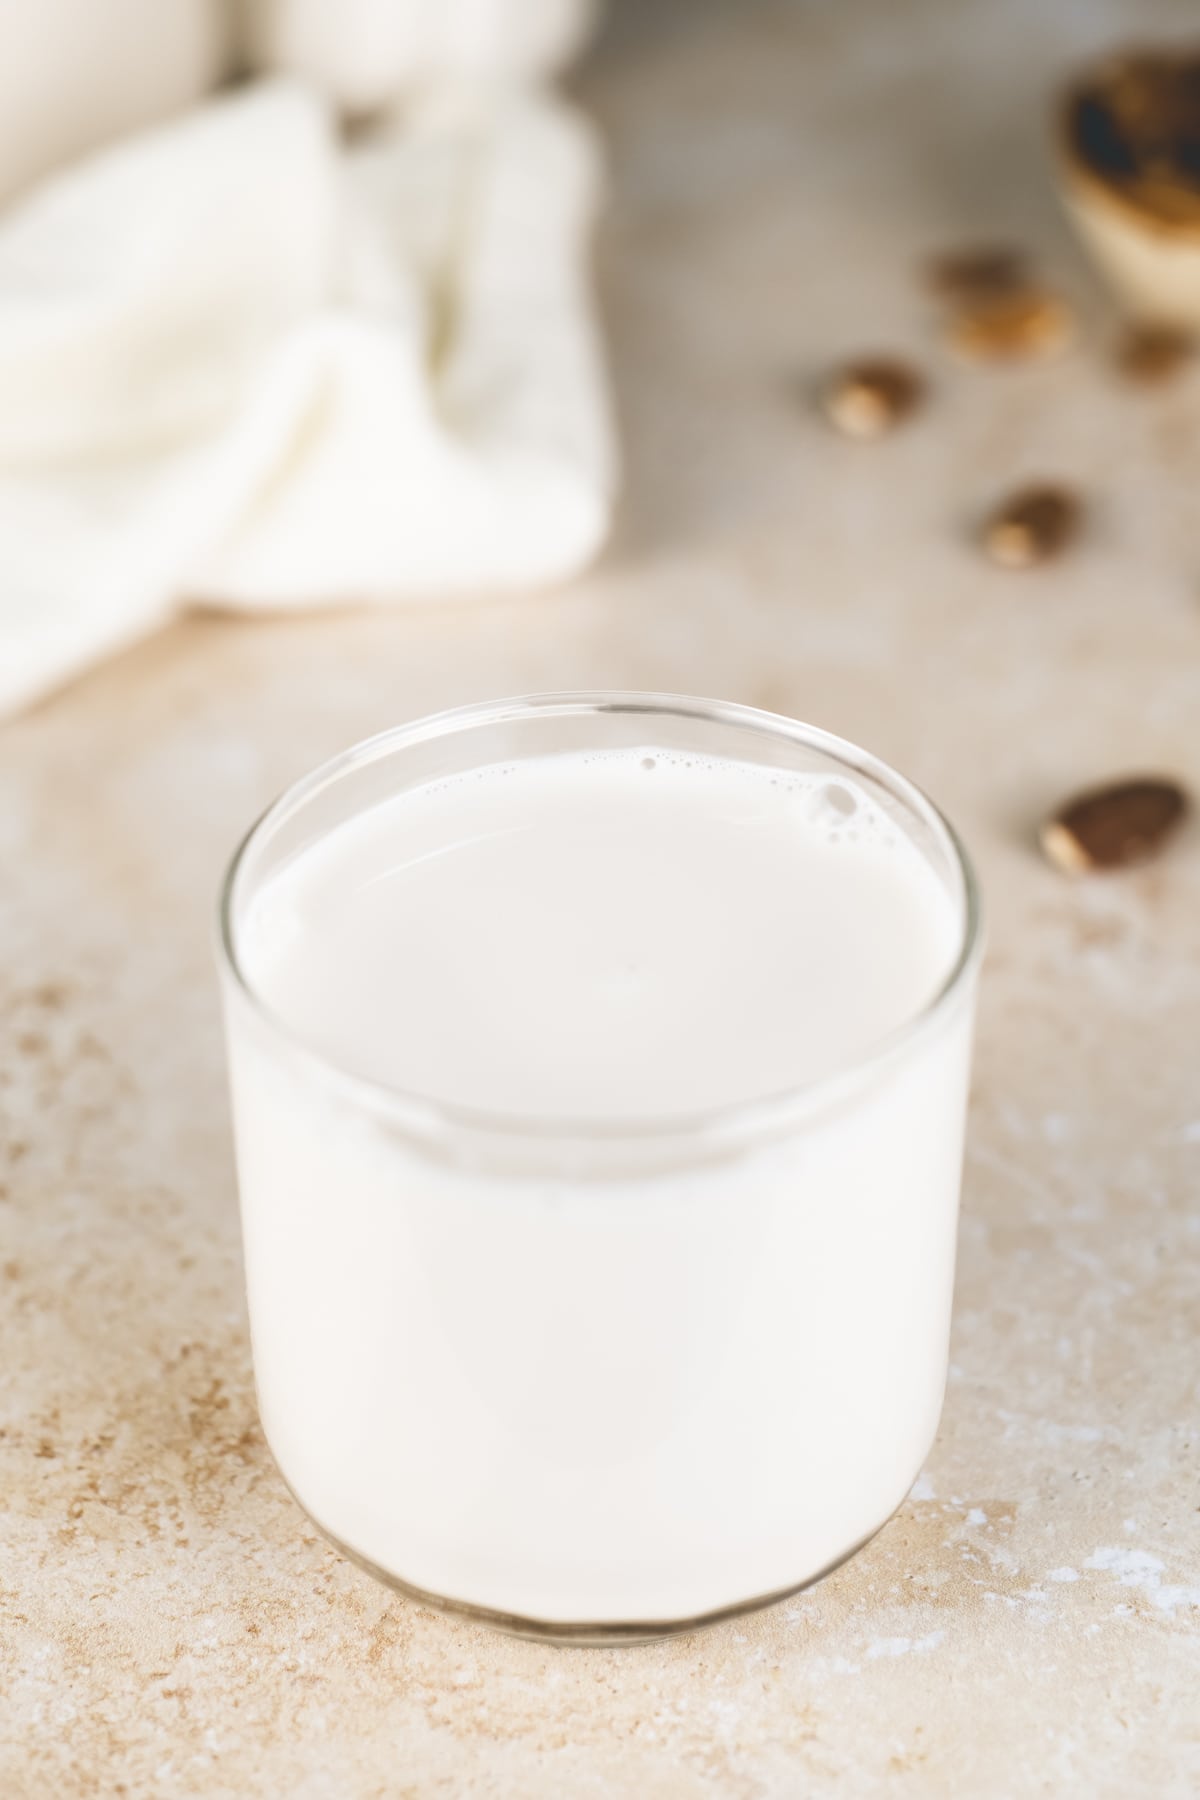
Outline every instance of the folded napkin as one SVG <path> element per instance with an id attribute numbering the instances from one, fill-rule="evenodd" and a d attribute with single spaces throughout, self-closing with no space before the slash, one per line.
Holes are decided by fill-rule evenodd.
<path id="1" fill-rule="evenodd" d="M 536 90 L 435 89 L 346 150 L 339 145 L 325 101 L 301 84 L 276 79 L 212 102 L 50 181 L 0 218 L 0 711 L 13 709 L 153 627 L 186 599 L 266 609 L 549 583 L 578 569 L 599 547 L 609 520 L 613 479 L 612 436 L 585 266 L 598 181 L 593 141 L 573 111 Z"/>

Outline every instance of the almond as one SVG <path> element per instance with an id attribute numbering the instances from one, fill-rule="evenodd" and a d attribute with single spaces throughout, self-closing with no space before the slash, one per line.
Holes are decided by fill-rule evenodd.
<path id="1" fill-rule="evenodd" d="M 940 295 L 957 303 L 1028 287 L 1028 262 L 1023 253 L 1015 248 L 996 245 L 945 253 L 930 260 L 925 269 L 929 286 Z"/>
<path id="2" fill-rule="evenodd" d="M 1128 329 L 1117 347 L 1116 358 L 1118 369 L 1130 379 L 1147 384 L 1161 383 L 1177 375 L 1194 353 L 1194 341 L 1188 334 L 1175 328 L 1158 325 L 1135 325 Z"/>
<path id="3" fill-rule="evenodd" d="M 1035 484 L 1019 490 L 1007 498 L 990 516 L 983 530 L 983 545 L 990 559 L 1001 566 L 1014 569 L 1031 567 L 1049 560 L 1065 550 L 1078 531 L 1082 517 L 1082 503 L 1070 489 L 1056 484 Z"/>
<path id="4" fill-rule="evenodd" d="M 842 434 L 861 439 L 877 438 L 890 431 L 917 407 L 924 395 L 925 381 L 916 370 L 900 360 L 879 357 L 864 359 L 850 363 L 835 371 L 825 388 L 822 405 L 827 418 Z"/>
<path id="5" fill-rule="evenodd" d="M 1069 873 L 1116 870 L 1142 863 L 1158 854 L 1180 826 L 1190 809 L 1187 795 L 1177 783 L 1163 778 L 1135 777 L 1087 790 L 1067 800 L 1040 827 L 1040 842 L 1045 856 L 1057 867 Z"/>

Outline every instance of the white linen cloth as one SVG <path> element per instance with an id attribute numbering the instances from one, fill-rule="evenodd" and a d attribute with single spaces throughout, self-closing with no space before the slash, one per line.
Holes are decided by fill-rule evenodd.
<path id="1" fill-rule="evenodd" d="M 325 101 L 300 83 L 275 79 L 210 102 L 50 180 L 0 217 L 0 712 L 13 709 L 156 625 L 186 598 L 259 609 L 547 583 L 576 571 L 600 545 L 610 517 L 613 441 L 585 265 L 598 168 L 591 137 L 573 111 L 537 90 L 435 89 L 343 151 Z"/>

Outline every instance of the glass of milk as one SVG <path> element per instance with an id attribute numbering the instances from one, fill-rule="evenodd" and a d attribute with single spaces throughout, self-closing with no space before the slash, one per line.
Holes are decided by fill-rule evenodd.
<path id="1" fill-rule="evenodd" d="M 693 1627 L 786 1596 L 830 1571 L 881 1528 L 906 1495 L 934 1438 L 944 1388 L 979 930 L 976 884 L 954 831 L 920 791 L 869 754 L 816 729 L 735 705 L 654 695 L 597 693 L 535 697 L 455 711 L 377 736 L 300 780 L 254 827 L 233 860 L 221 904 L 221 948 L 253 1349 L 262 1421 L 278 1465 L 303 1509 L 344 1552 L 407 1594 L 521 1633 L 594 1642 L 637 1640 Z"/>

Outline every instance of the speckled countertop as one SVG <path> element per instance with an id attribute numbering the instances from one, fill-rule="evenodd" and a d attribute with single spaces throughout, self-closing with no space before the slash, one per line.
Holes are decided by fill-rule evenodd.
<path id="1" fill-rule="evenodd" d="M 1030 824 L 1066 787 L 1125 768 L 1164 768 L 1200 783 L 1200 370 L 1157 392 L 1122 386 L 1101 355 L 1114 321 L 1068 239 L 1048 186 L 1044 99 L 1060 68 L 1094 45 L 1186 22 L 1171 3 L 628 3 L 578 85 L 612 137 L 615 195 L 600 258 L 630 479 L 620 534 L 599 571 L 559 596 L 257 626 L 195 618 L 0 731 L 0 1792 L 9 1800 L 97 1796 L 638 1796 L 638 1800 L 790 1800 L 794 1796 L 1188 1796 L 1200 1789 L 1200 1056 L 1200 833 L 1141 875 L 1072 885 L 1030 850 Z M 346 741 L 432 708 L 507 691 L 588 684 L 667 687 L 767 703 L 861 739 L 931 787 L 962 826 L 982 868 L 992 920 L 966 1178 L 951 1375 L 941 1436 L 909 1504 L 861 1556 L 799 1602 L 665 1646 L 606 1652 L 518 1644 L 397 1601 L 320 1542 L 283 1490 L 255 1421 L 209 933 L 209 901 L 234 835 L 279 786 Z M 1083 309 L 1086 345 L 1051 365 L 997 373 L 945 363 L 915 267 L 924 251 L 986 236 L 1030 245 Z M 894 440 L 869 448 L 836 441 L 811 414 L 805 389 L 831 355 L 894 345 L 926 361 L 937 383 L 929 410 Z M 1011 478 L 1035 472 L 1076 480 L 1094 500 L 1089 533 L 1072 559 L 1029 577 L 990 571 L 972 549 L 969 524 Z"/>

